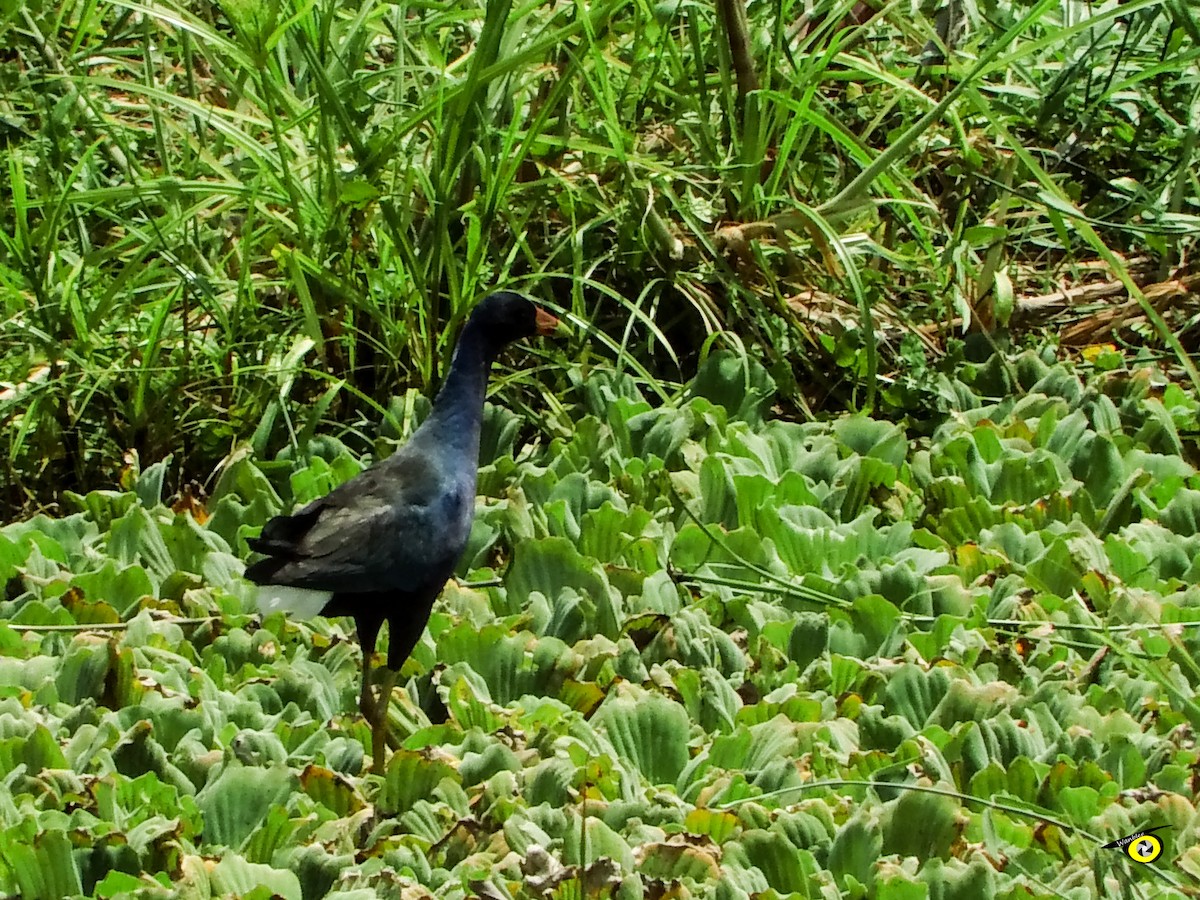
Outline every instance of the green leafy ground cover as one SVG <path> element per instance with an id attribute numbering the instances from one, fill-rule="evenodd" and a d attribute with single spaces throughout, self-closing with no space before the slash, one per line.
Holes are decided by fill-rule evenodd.
<path id="1" fill-rule="evenodd" d="M 125 488 L 73 497 L 78 512 L 0 528 L 0 575 L 8 583 L 0 635 L 0 893 L 27 898 L 146 896 L 285 898 L 869 897 L 908 898 L 1176 896 L 1200 886 L 1195 748 L 1200 484 L 1184 434 L 1197 428 L 1197 401 L 1147 368 L 1081 375 L 1029 353 L 936 379 L 937 426 L 927 437 L 864 416 L 800 425 L 773 418 L 771 378 L 736 354 L 715 353 L 672 403 L 646 398 L 628 377 L 575 369 L 576 393 L 547 426 L 574 425 L 549 444 L 517 444 L 519 417 L 500 407 L 488 407 L 478 517 L 459 583 L 447 588 L 402 678 L 390 715 L 395 750 L 384 777 L 366 774 L 367 727 L 353 712 L 360 657 L 345 620 L 299 623 L 247 613 L 251 587 L 239 578 L 247 534 L 282 507 L 321 494 L 361 465 L 333 440 L 312 442 L 301 459 L 231 458 L 206 509 L 174 510 L 161 503 L 165 464 L 130 474 Z M 1166 854 L 1154 867 L 1137 866 L 1102 842 L 1162 824 Z"/>

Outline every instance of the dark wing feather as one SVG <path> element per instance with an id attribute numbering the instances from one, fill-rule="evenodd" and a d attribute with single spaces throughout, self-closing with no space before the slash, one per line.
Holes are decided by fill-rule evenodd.
<path id="1" fill-rule="evenodd" d="M 294 546 L 317 521 L 328 497 L 311 502 L 290 514 L 277 516 L 271 519 L 263 528 L 259 536 L 247 539 L 249 546 L 254 551 L 270 555 L 289 556 L 294 550 Z"/>
<path id="2" fill-rule="evenodd" d="M 420 455 L 400 451 L 383 463 L 373 467 L 290 515 L 276 517 L 267 523 L 259 537 L 248 542 L 252 549 L 269 557 L 250 566 L 245 575 L 254 582 L 341 592 L 420 589 L 455 560 L 463 548 L 445 519 L 447 492 L 453 491 L 436 464 Z"/>

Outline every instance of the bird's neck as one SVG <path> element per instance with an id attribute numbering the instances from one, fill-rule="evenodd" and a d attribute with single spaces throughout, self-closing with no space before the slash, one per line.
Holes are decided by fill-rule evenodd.
<path id="1" fill-rule="evenodd" d="M 478 459 L 482 413 L 489 373 L 496 352 L 486 337 L 468 324 L 461 336 L 455 350 L 446 379 L 435 399 L 429 420 L 442 445 L 470 459 L 473 468 Z"/>

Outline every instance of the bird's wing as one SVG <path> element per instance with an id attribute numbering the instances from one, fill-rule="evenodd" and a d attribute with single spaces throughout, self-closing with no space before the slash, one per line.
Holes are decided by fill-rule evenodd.
<path id="1" fill-rule="evenodd" d="M 402 450 L 383 464 L 375 466 L 291 514 L 270 519 L 258 538 L 249 540 L 250 548 L 268 557 L 248 567 L 245 575 L 256 583 L 345 592 L 419 589 L 446 564 L 447 557 L 457 558 L 460 546 L 448 546 L 446 515 L 448 502 L 440 471 L 433 462 L 417 454 L 404 454 Z"/>

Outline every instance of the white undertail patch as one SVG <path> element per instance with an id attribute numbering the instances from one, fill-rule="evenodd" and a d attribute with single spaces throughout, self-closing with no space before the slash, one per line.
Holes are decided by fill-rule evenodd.
<path id="1" fill-rule="evenodd" d="M 286 611 L 292 618 L 307 619 L 318 615 L 333 596 L 333 592 L 299 588 L 277 585 L 259 585 L 257 597 L 257 607 L 264 616 L 279 610 Z"/>

